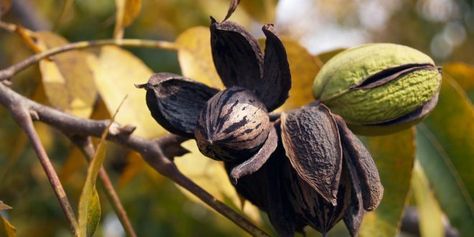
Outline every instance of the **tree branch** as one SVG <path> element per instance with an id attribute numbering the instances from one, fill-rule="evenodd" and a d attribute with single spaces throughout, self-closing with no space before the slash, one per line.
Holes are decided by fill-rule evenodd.
<path id="1" fill-rule="evenodd" d="M 20 62 L 10 66 L 4 69 L 0 70 L 0 81 L 8 80 L 16 74 L 21 71 L 34 64 L 35 64 L 41 60 L 57 54 L 73 50 L 75 50 L 109 45 L 124 46 L 133 47 L 154 48 L 158 48 L 168 50 L 175 50 L 179 48 L 175 43 L 166 41 L 147 40 L 135 39 L 104 39 L 106 40 L 82 41 L 68 44 L 58 47 L 52 48 L 27 58 Z M 6 23 L 0 21 L 0 27 L 11 31 L 11 28 L 16 26 Z"/>
<path id="2" fill-rule="evenodd" d="M 67 197 L 66 193 L 52 164 L 46 152 L 34 127 L 31 117 L 27 108 L 21 106 L 20 101 L 12 101 L 12 103 L 5 105 L 10 111 L 15 120 L 24 131 L 31 142 L 35 151 L 52 187 L 63 210 L 69 223 L 72 232 L 75 234 L 77 233 L 77 220 L 74 213 L 73 209 Z M 0 82 L 0 86 L 4 87 L 3 86 Z"/>
<path id="3" fill-rule="evenodd" d="M 146 162 L 159 173 L 167 177 L 195 195 L 215 210 L 254 236 L 269 236 L 265 232 L 217 199 L 183 175 L 169 158 L 165 156 L 163 148 L 165 144 L 167 148 L 172 145 L 179 147 L 181 142 L 187 139 L 172 135 L 157 139 L 149 140 L 137 136 L 131 135 L 131 131 L 129 127 L 123 127 L 116 123 L 111 126 L 107 139 L 114 142 L 125 146 L 140 153 Z M 25 97 L 18 94 L 0 82 L 0 104 L 10 109 L 13 115 L 15 110 L 20 109 L 27 111 L 32 111 L 33 118 L 54 127 L 67 135 L 90 136 L 99 137 L 108 124 L 108 120 L 98 120 L 82 119 L 46 106 L 40 104 Z M 165 149 L 167 155 L 171 157 L 181 154 L 186 150 L 180 149 Z"/>

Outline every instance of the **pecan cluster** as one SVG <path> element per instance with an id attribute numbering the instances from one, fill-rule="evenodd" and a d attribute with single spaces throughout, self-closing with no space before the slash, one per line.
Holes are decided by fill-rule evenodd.
<path id="1" fill-rule="evenodd" d="M 201 152 L 212 159 L 223 161 L 230 178 L 238 193 L 267 213 L 272 224 L 280 236 L 293 236 L 295 232 L 303 232 L 303 228 L 308 225 L 323 233 L 328 231 L 339 221 L 343 219 L 352 236 L 356 235 L 365 211 L 373 210 L 380 202 L 383 192 L 377 169 L 370 154 L 361 142 L 347 127 L 343 119 L 332 113 L 323 103 L 315 102 L 296 110 L 281 114 L 280 118 L 270 119 L 269 113 L 285 102 L 292 83 L 285 47 L 273 31 L 272 25 L 265 25 L 262 29 L 266 37 L 265 53 L 261 50 L 255 38 L 240 26 L 230 21 L 218 22 L 212 18 L 210 29 L 213 60 L 218 73 L 227 89 L 220 91 L 178 75 L 167 73 L 157 73 L 145 84 L 138 86 L 146 89 L 146 101 L 152 115 L 158 123 L 171 132 L 195 139 Z"/>

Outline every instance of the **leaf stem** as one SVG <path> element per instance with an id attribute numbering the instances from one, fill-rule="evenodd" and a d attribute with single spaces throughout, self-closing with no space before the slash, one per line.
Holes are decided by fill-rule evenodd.
<path id="1" fill-rule="evenodd" d="M 184 176 L 176 167 L 175 170 L 167 177 L 169 178 L 182 187 L 186 189 L 195 195 L 215 210 L 226 217 L 237 225 L 241 228 L 249 233 L 253 236 L 262 237 L 269 236 L 267 233 L 257 227 L 242 216 L 223 203 L 219 201 L 214 197 L 195 183 L 191 181 L 188 177 Z"/>

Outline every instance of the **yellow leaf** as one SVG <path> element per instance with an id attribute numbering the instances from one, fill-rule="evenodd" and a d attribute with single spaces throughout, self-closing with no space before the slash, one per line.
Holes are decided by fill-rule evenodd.
<path id="1" fill-rule="evenodd" d="M 11 237 L 15 237 L 16 235 L 16 229 L 7 219 L 0 215 L 0 236 Z"/>
<path id="2" fill-rule="evenodd" d="M 80 117 L 86 118 L 90 116 L 96 97 L 97 91 L 94 83 L 93 74 L 87 62 L 88 53 L 81 51 L 70 51 L 51 57 L 51 60 L 41 60 L 39 64 L 42 77 L 43 86 L 47 97 L 52 106 L 64 111 Z M 33 34 L 37 40 L 37 45 L 40 50 L 45 50 L 64 45 L 69 42 L 60 36 L 50 32 L 38 32 Z"/>
<path id="3" fill-rule="evenodd" d="M 292 78 L 292 85 L 289 93 L 289 97 L 280 109 L 288 110 L 302 106 L 314 101 L 312 90 L 313 81 L 316 75 L 319 71 L 320 67 L 314 57 L 302 46 L 297 42 L 288 38 L 281 37 L 282 42 L 284 45 L 286 50 Z"/>
<path id="4" fill-rule="evenodd" d="M 79 237 L 92 236 L 100 220 L 101 212 L 100 202 L 96 187 L 96 183 L 98 175 L 106 156 L 106 151 L 105 140 L 111 126 L 112 125 L 117 114 L 126 97 L 125 97 L 119 105 L 110 122 L 102 134 L 95 154 L 89 165 L 86 180 L 80 196 L 78 211 L 78 226 L 79 224 L 78 233 Z"/>
<path id="5" fill-rule="evenodd" d="M 230 200 L 232 205 L 239 208 L 241 205 L 241 200 L 229 180 L 222 163 L 211 159 L 202 155 L 198 149 L 194 140 L 183 143 L 183 147 L 187 149 L 191 152 L 181 157 L 175 159 L 175 163 L 184 174 L 219 200 Z M 244 213 L 257 223 L 261 223 L 261 221 L 258 208 L 249 203 L 243 208 Z M 180 188 L 181 191 L 192 200 L 204 204 L 193 195 L 184 189 Z"/>
<path id="6" fill-rule="evenodd" d="M 116 22 L 114 34 L 115 38 L 123 38 L 123 29 L 131 24 L 134 20 L 140 13 L 141 7 L 141 0 L 116 0 L 116 10 L 117 8 L 116 17 Z"/>
<path id="7" fill-rule="evenodd" d="M 134 84 L 145 83 L 153 73 L 142 61 L 126 50 L 113 46 L 105 46 L 96 51 L 94 57 L 90 57 L 89 63 L 93 69 L 97 87 L 100 95 L 106 106 L 109 111 L 113 111 L 119 104 L 124 96 L 128 95 L 127 101 L 125 101 L 121 110 L 124 112 L 117 115 L 116 121 L 123 125 L 132 125 L 137 127 L 133 134 L 142 136 L 146 138 L 153 138 L 165 134 L 165 130 L 156 123 L 151 116 L 146 104 L 145 91 L 141 90 L 135 88 Z"/>
<path id="8" fill-rule="evenodd" d="M 178 53 L 178 58 L 183 76 L 190 78 L 216 88 L 223 88 L 223 85 L 218 74 L 217 73 L 213 62 L 210 44 L 210 32 L 208 27 L 193 27 L 180 34 L 176 40 L 176 42 L 179 48 Z"/>
<path id="9" fill-rule="evenodd" d="M 430 188 L 428 180 L 419 162 L 416 162 L 414 168 L 411 182 L 412 186 L 411 190 L 414 196 L 415 201 L 419 215 L 420 223 L 420 228 L 421 236 L 426 237 L 443 237 L 445 232 L 444 225 L 442 221 L 442 216 L 443 214 L 434 194 Z"/>

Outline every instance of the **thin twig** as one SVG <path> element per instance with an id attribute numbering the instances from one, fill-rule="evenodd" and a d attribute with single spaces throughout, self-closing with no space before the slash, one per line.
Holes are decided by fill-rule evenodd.
<path id="1" fill-rule="evenodd" d="M 15 32 L 16 28 L 16 25 L 9 23 L 5 23 L 7 22 L 0 21 L 0 29 L 2 29 L 11 33 Z"/>
<path id="2" fill-rule="evenodd" d="M 72 232 L 75 234 L 77 233 L 77 221 L 72 207 L 68 199 L 65 191 L 53 166 L 46 152 L 34 127 L 33 122 L 29 113 L 25 108 L 18 104 L 13 103 L 8 106 L 15 120 L 23 130 L 24 130 L 33 146 L 34 149 L 45 172 L 52 187 L 63 210 L 69 223 Z"/>
<path id="3" fill-rule="evenodd" d="M 178 154 L 183 152 L 183 149 L 168 149 L 166 154 L 171 157 L 166 157 L 163 152 L 162 144 L 173 145 L 180 148 L 180 143 L 187 139 L 172 135 L 157 139 L 150 140 L 130 134 L 130 129 L 126 129 L 115 122 L 110 131 L 107 140 L 123 145 L 140 153 L 146 162 L 159 173 L 169 178 L 185 189 L 191 192 L 212 208 L 254 236 L 269 236 L 264 231 L 260 229 L 251 222 L 221 202 L 183 175 L 180 172 L 170 158 Z M 21 95 L 12 90 L 0 82 L 0 104 L 8 108 L 10 104 L 15 104 L 27 111 L 32 111 L 35 119 L 45 123 L 59 130 L 68 135 L 89 136 L 99 137 L 110 122 L 106 120 L 93 120 L 80 118 L 40 104 Z M 174 140 L 179 143 L 170 143 Z M 16 111 L 11 111 L 13 115 Z"/>
<path id="4" fill-rule="evenodd" d="M 175 43 L 167 41 L 148 40 L 134 39 L 104 39 L 106 40 L 82 41 L 68 44 L 50 49 L 34 55 L 20 62 L 10 66 L 4 69 L 0 70 L 0 81 L 9 79 L 19 72 L 34 64 L 35 64 L 41 60 L 57 54 L 69 51 L 74 50 L 111 45 L 131 47 L 153 48 L 157 48 L 167 50 L 176 50 L 179 48 Z"/>
<path id="5" fill-rule="evenodd" d="M 168 177 L 176 183 L 183 187 L 187 187 L 187 190 L 191 192 L 210 206 L 220 213 L 225 216 L 243 229 L 250 233 L 254 236 L 269 236 L 267 233 L 257 227 L 253 224 L 249 222 L 241 215 L 232 210 L 232 209 L 223 203 L 217 200 L 211 195 L 199 186 L 193 182 L 176 169 L 176 171 L 171 173 L 171 177 Z"/>
<path id="6" fill-rule="evenodd" d="M 105 193 L 113 208 L 123 227 L 125 231 L 129 237 L 137 237 L 136 233 L 131 223 L 118 195 L 115 190 L 112 183 L 106 170 L 102 167 L 99 172 L 99 177 L 102 183 Z M 95 153 L 95 149 L 90 138 L 74 137 L 69 137 L 82 151 L 89 162 L 91 161 Z"/>

